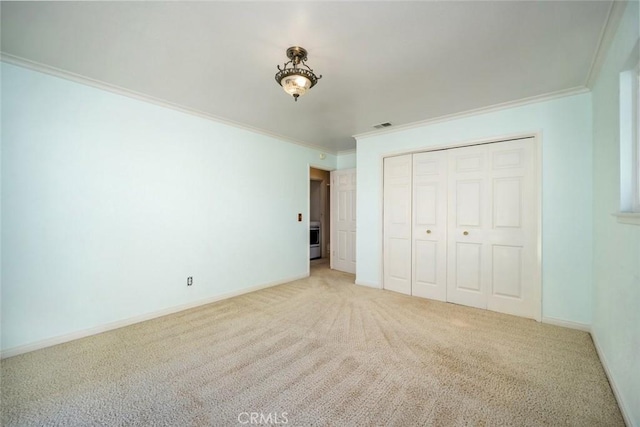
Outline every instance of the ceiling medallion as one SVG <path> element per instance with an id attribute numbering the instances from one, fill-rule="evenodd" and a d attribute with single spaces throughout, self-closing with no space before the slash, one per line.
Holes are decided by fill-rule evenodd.
<path id="1" fill-rule="evenodd" d="M 311 88 L 316 85 L 318 80 L 323 77 L 320 75 L 316 76 L 313 71 L 305 62 L 307 59 L 307 51 L 303 48 L 298 46 L 294 46 L 287 49 L 286 53 L 290 61 L 286 62 L 282 68 L 278 65 L 278 72 L 275 76 L 275 80 L 282 86 L 285 92 L 293 96 L 296 102 L 299 96 L 303 95 Z M 298 67 L 301 65 L 307 68 Z M 291 64 L 289 68 L 286 67 Z"/>

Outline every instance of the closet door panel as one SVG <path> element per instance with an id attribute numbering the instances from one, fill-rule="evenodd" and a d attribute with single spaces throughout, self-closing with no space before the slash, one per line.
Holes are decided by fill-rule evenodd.
<path id="1" fill-rule="evenodd" d="M 523 191 L 522 184 L 523 177 L 506 177 L 502 178 L 493 178 L 493 207 L 493 225 L 495 229 L 503 229 L 507 228 L 512 229 L 522 227 L 523 197 L 522 193 Z"/>
<path id="2" fill-rule="evenodd" d="M 447 301 L 480 308 L 487 308 L 488 277 L 490 259 L 486 242 L 487 234 L 486 230 L 489 226 L 487 202 L 488 193 L 486 172 L 487 164 L 487 146 L 474 146 L 448 150 L 448 163 L 449 167 L 448 182 L 448 224 L 447 239 L 449 248 L 447 263 L 448 268 Z"/>
<path id="3" fill-rule="evenodd" d="M 424 295 L 420 295 L 419 286 L 421 284 L 437 286 L 437 275 L 440 269 L 438 264 L 446 260 L 438 258 L 438 242 L 425 240 L 421 240 L 415 239 L 414 248 L 415 257 L 418 261 L 415 265 L 413 291 L 414 295 L 427 297 Z"/>
<path id="4" fill-rule="evenodd" d="M 409 294 L 404 288 L 405 282 L 408 282 L 410 269 L 406 261 L 411 258 L 410 246 L 404 238 L 394 238 L 390 237 L 387 241 L 389 257 L 390 261 L 387 272 L 390 283 L 396 282 L 400 282 L 401 287 L 397 289 L 390 287 L 384 287 L 387 289 Z"/>
<path id="5" fill-rule="evenodd" d="M 438 222 L 438 201 L 445 195 L 440 193 L 437 183 L 420 183 L 415 185 L 414 190 L 414 205 L 416 210 L 415 215 L 415 224 L 423 226 L 435 226 Z"/>
<path id="6" fill-rule="evenodd" d="M 447 220 L 446 214 L 447 204 L 447 156 L 445 150 L 413 154 L 413 190 L 412 261 L 413 268 L 412 283 L 412 295 L 446 301 L 446 264 L 447 250 L 446 246 Z"/>
<path id="7" fill-rule="evenodd" d="M 411 295 L 412 259 L 411 237 L 412 187 L 412 155 L 384 158 L 383 221 L 383 254 L 384 258 L 383 285 L 384 289 Z"/>
<path id="8" fill-rule="evenodd" d="M 537 265 L 537 237 L 538 233 L 535 158 L 534 145 L 530 139 L 488 144 L 490 164 L 488 170 L 488 178 L 491 183 L 491 221 L 488 242 L 490 247 L 491 269 L 488 297 L 488 308 L 495 311 L 531 318 L 540 319 L 539 271 Z"/>
<path id="9" fill-rule="evenodd" d="M 478 294 L 482 293 L 482 283 L 481 279 L 482 267 L 482 243 L 460 242 L 456 242 L 456 248 L 454 257 L 456 258 L 455 285 L 455 289 Z"/>
<path id="10" fill-rule="evenodd" d="M 484 179 L 461 179 L 455 181 L 456 205 L 455 203 L 456 216 L 455 214 L 457 228 L 470 227 L 480 227 L 482 223 L 482 210 Z"/>
<path id="11" fill-rule="evenodd" d="M 523 260 L 522 256 L 523 248 L 520 246 L 514 246 L 500 245 L 492 244 L 492 296 L 519 299 L 523 299 L 523 279 L 522 275 L 523 267 Z"/>

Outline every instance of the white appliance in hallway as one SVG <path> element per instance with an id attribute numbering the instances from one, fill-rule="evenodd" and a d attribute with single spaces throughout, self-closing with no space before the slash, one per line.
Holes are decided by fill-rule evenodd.
<path id="1" fill-rule="evenodd" d="M 321 258 L 321 246 L 320 242 L 321 230 L 321 225 L 320 221 L 310 221 L 310 259 L 314 259 Z"/>

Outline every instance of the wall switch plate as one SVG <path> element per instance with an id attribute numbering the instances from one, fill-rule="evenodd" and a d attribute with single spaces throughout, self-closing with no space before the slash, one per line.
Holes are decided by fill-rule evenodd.
<path id="1" fill-rule="evenodd" d="M 298 222 L 302 222 L 302 214 L 300 213 L 298 213 Z"/>
<path id="2" fill-rule="evenodd" d="M 190 275 L 187 279 L 187 286 L 191 286 L 193 283 L 193 277 L 191 276 Z"/>

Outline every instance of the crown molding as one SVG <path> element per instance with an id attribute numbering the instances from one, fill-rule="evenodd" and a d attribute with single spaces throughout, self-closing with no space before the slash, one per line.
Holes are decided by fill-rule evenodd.
<path id="1" fill-rule="evenodd" d="M 77 83 L 113 93 L 187 114 L 215 122 L 272 138 L 285 142 L 326 153 L 336 155 L 335 150 L 329 150 L 325 147 L 320 146 L 284 136 L 277 133 L 268 131 L 238 122 L 220 117 L 206 112 L 187 107 L 128 89 L 51 66 L 0 51 L 0 61 L 17 66 L 50 75 Z"/>
<path id="2" fill-rule="evenodd" d="M 628 4 L 628 0 L 614 0 L 611 3 L 604 26 L 602 27 L 597 47 L 592 60 L 585 82 L 587 88 L 592 89 L 599 75 L 600 70 L 606 58 L 609 49 L 617 31 L 621 19 Z"/>
<path id="3" fill-rule="evenodd" d="M 355 147 L 354 149 L 350 149 L 346 150 L 337 151 L 337 154 L 338 156 L 343 155 L 348 155 L 357 153 Z"/>
<path id="4" fill-rule="evenodd" d="M 503 110 L 527 105 L 590 92 L 589 88 L 582 86 L 535 96 L 514 101 L 510 101 L 493 105 L 437 117 L 392 127 L 380 130 L 353 135 L 356 140 L 360 140 L 371 137 L 403 131 L 443 122 L 460 119 Z"/>

